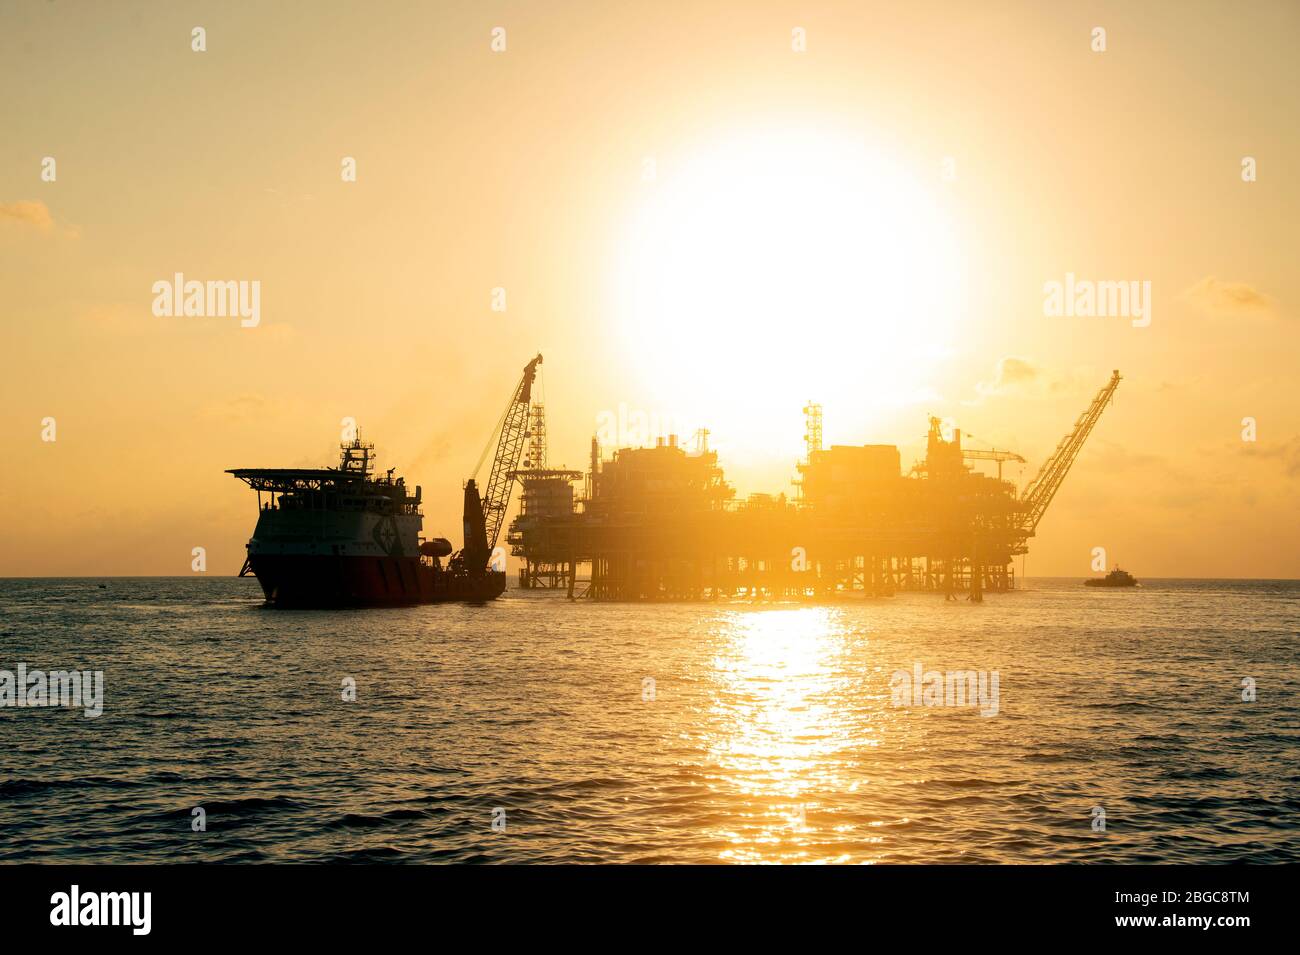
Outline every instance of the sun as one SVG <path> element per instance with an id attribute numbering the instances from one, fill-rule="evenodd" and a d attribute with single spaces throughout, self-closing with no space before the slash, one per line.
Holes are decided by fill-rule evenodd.
<path id="1" fill-rule="evenodd" d="M 773 129 L 720 139 L 692 151 L 683 161 L 660 164 L 640 199 L 621 244 L 613 306 L 625 350 L 647 377 L 667 386 L 672 416 L 707 423 L 721 439 L 753 449 L 770 446 L 773 415 L 790 421 L 810 397 L 856 423 L 876 420 L 878 409 L 918 400 L 931 392 L 936 365 L 952 351 L 964 269 L 954 228 L 934 195 L 942 187 L 937 161 L 927 184 L 860 135 L 805 130 Z"/>

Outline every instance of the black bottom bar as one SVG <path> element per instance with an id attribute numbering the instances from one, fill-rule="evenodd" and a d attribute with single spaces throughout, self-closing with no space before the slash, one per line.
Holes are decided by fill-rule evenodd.
<path id="1" fill-rule="evenodd" d="M 1221 947 L 1284 932 L 1294 916 L 1283 912 L 1296 867 L 879 867 L 780 871 L 766 868 L 508 867 L 91 867 L 0 867 L 7 940 L 30 936 L 142 941 L 319 939 L 334 944 L 352 937 L 364 941 L 412 931 L 430 938 L 496 941 L 504 934 L 595 942 L 610 938 L 597 926 L 616 920 L 635 937 L 658 936 L 663 943 L 713 936 L 730 941 L 776 929 L 806 935 L 809 942 L 848 930 L 863 939 L 904 936 L 947 944 L 981 945 L 1045 928 L 1053 941 L 1100 937 L 1184 943 L 1195 937 Z M 70 921 L 75 884 L 78 922 L 117 917 L 118 925 L 51 924 Z M 104 895 L 100 893 L 148 893 L 148 935 L 135 935 L 145 925 L 145 896 Z"/>

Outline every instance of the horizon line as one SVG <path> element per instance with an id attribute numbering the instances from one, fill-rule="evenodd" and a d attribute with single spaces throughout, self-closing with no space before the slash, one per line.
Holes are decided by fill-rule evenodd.
<path id="1" fill-rule="evenodd" d="M 245 579 L 236 574 L 192 574 L 179 575 L 147 575 L 143 574 L 127 575 L 30 575 L 10 576 L 0 575 L 0 581 L 9 580 L 89 580 L 112 579 L 126 580 L 131 579 Z M 1138 581 L 1171 581 L 1178 580 L 1203 581 L 1300 582 L 1300 577 L 1231 577 L 1145 576 Z M 1096 579 L 1091 577 L 1076 575 L 1027 575 L 1016 579 L 1023 580 L 1061 580 Z M 248 580 L 256 579 L 251 575 L 245 575 Z"/>

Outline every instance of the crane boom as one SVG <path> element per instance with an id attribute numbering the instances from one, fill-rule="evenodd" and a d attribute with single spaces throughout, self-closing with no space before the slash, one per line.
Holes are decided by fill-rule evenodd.
<path id="1" fill-rule="evenodd" d="M 1004 462 L 1011 461 L 1017 462 L 1022 464 L 1026 463 L 1025 459 L 1015 452 L 993 449 L 984 450 L 980 449 L 970 449 L 962 448 L 962 459 L 989 460 L 997 462 L 998 470 L 998 480 L 1002 481 L 1002 466 Z"/>
<path id="2" fill-rule="evenodd" d="M 1022 528 L 1027 536 L 1032 535 L 1091 431 L 1110 402 L 1121 379 L 1119 372 L 1115 370 L 1110 380 L 1098 393 L 1088 408 L 1077 420 L 1072 431 L 1060 441 L 1055 451 L 1025 488 L 1021 496 Z"/>
<path id="3" fill-rule="evenodd" d="M 542 362 L 542 355 L 538 354 L 526 367 L 501 420 L 500 432 L 489 478 L 482 501 L 482 509 L 486 534 L 487 551 L 489 556 L 495 548 L 504 519 L 521 453 L 526 442 L 528 414 L 531 400 L 531 391 L 537 368 Z"/>
<path id="4" fill-rule="evenodd" d="M 963 458 L 969 459 L 990 460 L 1000 462 L 1013 461 L 1025 464 L 1025 458 L 1014 452 L 992 449 L 988 450 L 963 448 L 962 453 Z"/>

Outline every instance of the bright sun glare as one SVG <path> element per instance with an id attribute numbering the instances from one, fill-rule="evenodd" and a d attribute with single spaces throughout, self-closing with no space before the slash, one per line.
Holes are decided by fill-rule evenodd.
<path id="1" fill-rule="evenodd" d="M 879 407 L 919 399 L 929 390 L 936 365 L 951 349 L 963 269 L 951 226 L 934 198 L 912 174 L 858 137 L 786 130 L 729 139 L 677 163 L 661 163 L 639 206 L 625 242 L 616 295 L 625 346 L 648 376 L 671 383 L 671 415 L 702 419 L 727 443 L 757 448 L 771 442 L 771 420 L 797 418 L 803 402 L 814 397 L 849 420 L 871 421 Z"/>

